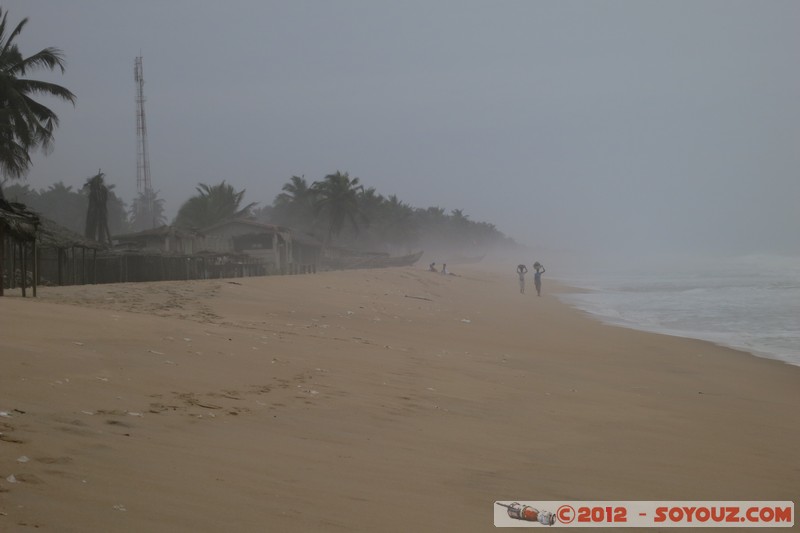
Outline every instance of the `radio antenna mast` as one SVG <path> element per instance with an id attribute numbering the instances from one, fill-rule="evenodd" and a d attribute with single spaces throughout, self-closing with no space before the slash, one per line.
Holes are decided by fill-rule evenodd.
<path id="1" fill-rule="evenodd" d="M 144 207 L 150 218 L 154 218 L 153 203 L 153 195 L 152 191 L 148 150 L 146 120 L 145 115 L 144 82 L 142 62 L 142 56 L 135 57 L 134 76 L 136 87 L 137 158 L 137 190 L 141 199 L 145 201 L 146 205 Z M 153 220 L 152 227 L 155 227 L 155 220 Z"/>

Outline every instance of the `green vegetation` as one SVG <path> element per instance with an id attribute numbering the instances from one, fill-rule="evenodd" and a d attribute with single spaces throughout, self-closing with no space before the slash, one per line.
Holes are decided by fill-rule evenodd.
<path id="1" fill-rule="evenodd" d="M 318 182 L 308 183 L 304 177 L 293 176 L 282 188 L 283 192 L 276 197 L 271 208 L 263 210 L 259 217 L 262 221 L 287 226 L 324 237 L 328 243 L 365 250 L 381 250 L 404 253 L 418 249 L 435 248 L 439 249 L 464 250 L 468 253 L 480 253 L 502 244 L 513 244 L 512 240 L 503 235 L 493 224 L 472 221 L 461 209 L 456 209 L 447 214 L 442 207 L 414 208 L 394 195 L 385 197 L 372 188 L 365 188 L 358 178 L 350 178 L 348 174 L 337 171 Z"/>
<path id="2" fill-rule="evenodd" d="M 196 189 L 198 194 L 188 199 L 181 207 L 175 220 L 175 225 L 180 227 L 202 229 L 227 219 L 248 215 L 250 209 L 256 204 L 250 204 L 242 208 L 241 204 L 246 190 L 236 192 L 232 186 L 223 181 L 219 184 L 211 186 L 201 183 Z"/>
<path id="3" fill-rule="evenodd" d="M 41 69 L 52 70 L 59 69 L 64 73 L 64 62 L 62 52 L 56 48 L 48 47 L 27 58 L 22 55 L 15 41 L 29 20 L 24 18 L 12 31 L 8 32 L 8 12 L 0 9 L 0 173 L 9 178 L 17 178 L 26 174 L 31 162 L 30 153 L 37 149 L 46 151 L 51 147 L 54 129 L 58 126 L 58 117 L 52 110 L 33 99 L 31 95 L 47 95 L 56 97 L 74 104 L 75 96 L 67 88 L 51 83 L 24 78 L 29 72 Z"/>
<path id="4" fill-rule="evenodd" d="M 163 199 L 158 197 L 159 192 L 148 189 L 138 195 L 132 203 L 130 211 L 130 224 L 132 231 L 136 232 L 159 227 L 167 223 Z"/>
<path id="5" fill-rule="evenodd" d="M 201 183 L 196 188 L 197 193 L 182 204 L 174 221 L 175 226 L 202 229 L 230 218 L 250 217 L 317 235 L 327 243 L 366 250 L 409 251 L 424 248 L 464 249 L 479 253 L 500 244 L 513 242 L 488 223 L 471 221 L 459 208 L 447 214 L 442 207 L 414 208 L 394 195 L 385 197 L 372 188 L 365 188 L 358 179 L 338 171 L 309 184 L 304 177 L 292 176 L 271 204 L 257 210 L 252 203 L 242 207 L 245 190 L 237 191 L 224 181 L 212 186 Z M 64 70 L 64 58 L 60 49 L 48 47 L 27 58 L 22 55 L 15 41 L 27 23 L 25 18 L 9 32 L 7 12 L 0 8 L 0 172 L 4 180 L 23 177 L 31 165 L 31 151 L 50 149 L 58 119 L 54 112 L 31 97 L 41 95 L 54 97 L 74 104 L 75 96 L 66 88 L 52 83 L 27 79 L 26 75 L 35 70 Z M 7 186 L 4 191 L 8 199 L 26 204 L 32 209 L 75 231 L 106 242 L 113 235 L 153 228 L 165 223 L 164 202 L 153 190 L 138 195 L 128 212 L 124 203 L 105 182 L 105 174 L 98 172 L 78 192 L 60 182 L 39 191 L 17 184 Z"/>
<path id="6" fill-rule="evenodd" d="M 33 210 L 70 229 L 80 234 L 84 234 L 86 221 L 89 205 L 89 190 L 85 186 L 76 191 L 62 182 L 58 182 L 45 189 L 35 190 L 26 185 L 17 184 L 7 185 L 4 189 L 4 193 L 7 200 L 23 203 Z M 125 203 L 113 192 L 114 184 L 108 185 L 108 194 L 106 204 L 109 231 L 114 235 L 130 232 L 130 227 Z"/>

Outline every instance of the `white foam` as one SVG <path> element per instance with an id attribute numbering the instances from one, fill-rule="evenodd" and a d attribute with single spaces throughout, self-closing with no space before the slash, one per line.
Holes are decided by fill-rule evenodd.
<path id="1" fill-rule="evenodd" d="M 592 292 L 563 294 L 562 300 L 611 324 L 671 335 L 705 340 L 794 364 L 800 364 L 800 260 L 782 258 L 757 264 L 764 257 L 748 257 L 740 263 L 725 263 L 716 267 L 693 270 L 608 275 L 560 280 L 568 284 L 590 290 Z"/>

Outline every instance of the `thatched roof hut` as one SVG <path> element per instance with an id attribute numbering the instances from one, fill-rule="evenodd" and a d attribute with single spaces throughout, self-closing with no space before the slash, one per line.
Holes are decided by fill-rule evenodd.
<path id="1" fill-rule="evenodd" d="M 15 202 L 9 202 L 0 196 L 0 231 L 4 235 L 8 235 L 17 240 L 24 241 L 36 240 L 36 230 L 40 222 L 40 217 L 34 212 L 30 210 L 23 204 Z"/>
<path id="2" fill-rule="evenodd" d="M 119 247 L 127 249 L 136 249 L 160 252 L 166 252 L 184 254 L 190 254 L 195 252 L 195 241 L 198 236 L 197 232 L 186 230 L 172 226 L 163 225 L 163 226 L 134 233 L 116 235 L 112 237 Z"/>
<path id="3" fill-rule="evenodd" d="M 38 236 L 39 246 L 45 248 L 59 248 L 63 249 L 72 248 L 81 248 L 95 250 L 101 250 L 106 248 L 107 246 L 94 240 L 85 238 L 85 237 L 67 228 L 46 217 L 40 216 L 40 224 L 38 228 Z"/>
<path id="4" fill-rule="evenodd" d="M 15 284 L 17 273 L 16 256 L 19 249 L 20 263 L 20 279 L 23 297 L 27 283 L 27 275 L 26 260 L 28 253 L 28 247 L 30 242 L 35 257 L 35 243 L 37 235 L 37 229 L 40 223 L 40 217 L 21 203 L 9 202 L 0 195 L 0 296 L 2 296 L 7 279 L 11 287 Z M 34 297 L 36 293 L 35 275 L 33 281 Z M 6 250 L 10 250 L 10 262 L 6 256 Z M 35 269 L 35 259 L 33 263 Z"/>

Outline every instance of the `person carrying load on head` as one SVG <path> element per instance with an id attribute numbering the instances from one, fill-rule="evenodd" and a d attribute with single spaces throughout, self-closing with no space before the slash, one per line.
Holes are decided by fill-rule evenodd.
<path id="1" fill-rule="evenodd" d="M 525 275 L 528 271 L 527 267 L 523 264 L 519 264 L 516 271 L 519 277 L 520 294 L 524 294 L 525 290 Z"/>
<path id="2" fill-rule="evenodd" d="M 543 265 L 537 261 L 533 266 L 535 270 L 534 279 L 535 286 L 538 296 L 541 296 L 541 275 L 546 271 Z"/>

